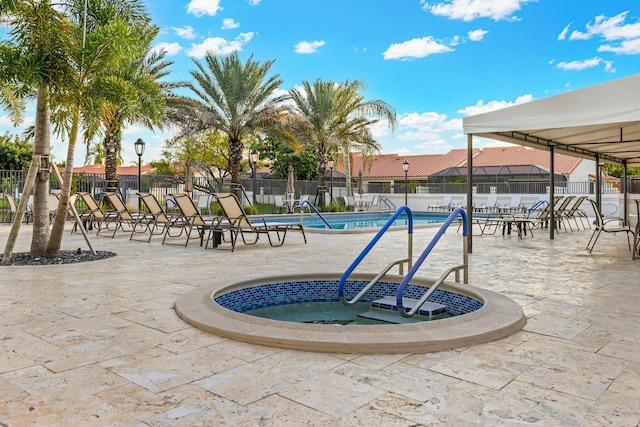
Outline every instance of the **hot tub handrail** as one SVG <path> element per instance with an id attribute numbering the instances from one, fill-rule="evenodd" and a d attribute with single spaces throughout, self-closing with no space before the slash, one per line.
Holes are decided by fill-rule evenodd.
<path id="1" fill-rule="evenodd" d="M 395 210 L 397 209 L 395 205 L 390 199 L 386 198 L 381 198 L 380 201 L 386 204 L 389 209 L 391 210 Z"/>
<path id="2" fill-rule="evenodd" d="M 460 207 L 456 207 L 448 217 L 422 253 L 418 258 L 413 266 L 401 282 L 397 289 L 396 300 L 396 305 L 398 310 L 403 316 L 408 317 L 415 313 L 427 299 L 435 290 L 445 279 L 452 271 L 456 271 L 456 281 L 459 281 L 459 271 L 463 269 L 464 283 L 468 283 L 468 257 L 467 248 L 468 226 L 468 220 L 466 211 Z M 427 298 L 423 297 L 419 301 L 410 312 L 406 312 L 403 306 L 403 298 L 404 292 L 408 284 L 422 264 L 449 226 L 458 215 L 462 215 L 463 225 L 463 264 L 458 266 L 449 268 L 441 277 L 438 281 L 435 282 L 427 293 Z"/>
<path id="3" fill-rule="evenodd" d="M 402 274 L 402 264 L 407 263 L 410 270 L 412 263 L 412 245 L 413 223 L 413 215 L 409 207 L 405 206 L 401 206 L 387 221 L 361 253 L 356 258 L 341 277 L 338 287 L 338 295 L 341 302 L 346 305 L 351 305 L 358 301 L 379 279 L 395 265 L 400 264 L 400 274 Z M 406 258 L 391 262 L 371 281 L 351 300 L 346 300 L 344 296 L 344 289 L 346 281 L 353 272 L 393 223 L 402 213 L 406 213 L 408 217 L 408 255 Z"/>
<path id="4" fill-rule="evenodd" d="M 312 203 L 308 200 L 305 200 L 300 203 L 299 207 L 300 211 L 300 221 L 302 224 L 304 215 L 303 209 L 305 205 L 309 206 L 320 218 L 326 225 L 329 229 L 334 229 L 321 214 Z"/>

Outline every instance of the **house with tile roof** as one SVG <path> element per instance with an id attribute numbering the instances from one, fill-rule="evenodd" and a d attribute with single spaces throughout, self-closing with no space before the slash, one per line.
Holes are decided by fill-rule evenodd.
<path id="1" fill-rule="evenodd" d="M 431 154 L 402 156 L 397 154 L 382 154 L 370 157 L 363 157 L 362 153 L 352 153 L 351 160 L 352 176 L 357 177 L 362 170 L 364 184 L 369 192 L 394 193 L 393 189 L 403 188 L 405 176 L 403 165 L 405 160 L 409 162 L 407 177 L 416 192 L 429 192 L 430 187 L 466 182 L 467 170 L 467 149 L 454 149 L 444 154 Z M 473 150 L 474 182 L 479 193 L 500 192 L 515 192 L 530 193 L 543 192 L 549 180 L 550 158 L 548 151 L 532 149 L 520 146 L 490 147 Z M 595 162 L 588 160 L 556 153 L 554 160 L 556 186 L 562 187 L 570 182 L 587 183 L 595 180 Z M 339 162 L 336 167 L 337 171 L 344 173 L 344 162 Z M 446 192 L 441 189 L 433 192 Z M 536 189 L 536 182 L 541 185 Z"/>

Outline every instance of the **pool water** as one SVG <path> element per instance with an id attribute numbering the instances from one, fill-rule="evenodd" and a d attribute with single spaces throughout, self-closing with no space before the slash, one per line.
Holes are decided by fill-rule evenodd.
<path id="1" fill-rule="evenodd" d="M 384 226 L 392 215 L 385 213 L 377 213 L 375 214 L 326 214 L 324 217 L 334 230 L 349 230 L 378 229 Z M 447 215 L 432 213 L 413 213 L 414 226 L 441 223 L 447 219 Z M 306 214 L 303 219 L 303 223 L 306 228 L 328 229 L 325 223 L 315 214 L 310 215 Z M 393 222 L 392 226 L 408 226 L 408 216 L 402 215 Z"/>
<path id="2" fill-rule="evenodd" d="M 358 302 L 351 306 L 347 306 L 339 302 L 325 302 L 308 302 L 293 304 L 287 304 L 264 307 L 257 309 L 246 311 L 244 314 L 276 320 L 301 323 L 329 324 L 346 325 L 374 325 L 385 324 L 385 322 L 362 318 L 357 315 L 367 311 L 370 303 Z"/>

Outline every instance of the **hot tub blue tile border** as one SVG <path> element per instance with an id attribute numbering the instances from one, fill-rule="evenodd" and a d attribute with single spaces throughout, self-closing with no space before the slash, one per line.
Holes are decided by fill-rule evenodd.
<path id="1" fill-rule="evenodd" d="M 218 296 L 214 299 L 216 303 L 230 310 L 242 313 L 247 311 L 270 306 L 296 303 L 337 301 L 338 280 L 309 280 L 267 284 L 237 290 Z M 448 316 L 456 316 L 472 312 L 482 307 L 482 303 L 470 297 L 439 289 L 431 296 L 430 301 L 446 305 Z M 396 295 L 397 283 L 379 282 L 363 297 L 362 301 L 370 302 L 388 295 Z M 345 285 L 345 294 L 349 299 L 353 296 L 368 283 L 364 281 L 348 281 Z M 426 288 L 409 284 L 405 291 L 405 297 L 418 299 L 425 293 Z"/>

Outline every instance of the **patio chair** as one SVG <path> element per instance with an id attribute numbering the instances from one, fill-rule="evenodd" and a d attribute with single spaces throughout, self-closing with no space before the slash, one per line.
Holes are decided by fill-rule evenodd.
<path id="1" fill-rule="evenodd" d="M 184 246 L 186 247 L 191 239 L 199 239 L 201 247 L 203 245 L 205 233 L 215 227 L 218 220 L 215 216 L 211 221 L 207 222 L 202 216 L 195 203 L 191 197 L 185 193 L 179 194 L 170 194 L 171 198 L 175 201 L 180 213 L 171 219 L 166 227 L 162 243 L 166 242 L 167 237 L 178 237 L 185 233 L 186 239 Z M 178 234 L 171 234 L 171 229 L 180 229 Z"/>
<path id="2" fill-rule="evenodd" d="M 104 225 L 104 230 L 111 232 L 111 237 L 114 238 L 116 233 L 118 230 L 127 231 L 123 226 L 127 225 L 133 230 L 134 225 L 141 215 L 143 218 L 145 214 L 136 214 L 136 216 L 132 215 L 127 208 L 125 203 L 119 194 L 112 192 L 105 192 L 104 195 L 113 208 L 113 211 L 108 212 L 105 220 L 101 221 L 98 227 L 97 235 L 99 235 L 103 230 L 102 226 Z M 113 230 L 110 229 L 110 224 L 113 224 Z"/>
<path id="3" fill-rule="evenodd" d="M 636 259 L 640 254 L 640 199 L 636 199 L 634 200 L 636 207 L 636 214 L 637 222 L 635 227 L 633 248 L 632 259 Z"/>
<path id="4" fill-rule="evenodd" d="M 596 219 L 594 230 L 588 243 L 586 249 L 591 254 L 599 237 L 602 232 L 615 234 L 618 233 L 625 233 L 627 237 L 627 241 L 630 252 L 631 250 L 631 244 L 630 237 L 635 234 L 629 223 L 626 219 L 619 217 L 604 217 L 602 216 L 597 204 L 594 200 L 589 198 L 587 200 L 591 203 Z M 636 242 L 634 238 L 634 245 Z"/>
<path id="5" fill-rule="evenodd" d="M 145 205 L 147 207 L 148 213 L 139 216 L 133 226 L 132 231 L 130 236 L 130 240 L 139 240 L 134 238 L 135 235 L 149 233 L 147 241 L 148 243 L 154 235 L 160 235 L 165 233 L 173 215 L 167 214 L 160 203 L 154 195 L 150 193 L 143 193 L 139 192 L 137 194 Z"/>
<path id="6" fill-rule="evenodd" d="M 285 207 L 284 196 L 280 195 L 274 195 L 274 205 L 278 213 L 282 213 L 286 209 Z"/>
<path id="7" fill-rule="evenodd" d="M 231 235 L 232 252 L 234 251 L 238 237 L 241 237 L 244 244 L 249 245 L 256 244 L 261 234 L 265 234 L 271 246 L 280 246 L 284 244 L 287 232 L 290 230 L 297 230 L 301 232 L 306 243 L 306 237 L 302 223 L 269 223 L 263 218 L 251 218 L 255 221 L 250 221 L 235 194 L 229 193 L 217 193 L 215 196 L 222 209 L 228 223 L 224 223 L 225 231 L 229 231 Z M 256 239 L 247 240 L 245 235 L 254 235 Z M 272 232 L 276 232 L 277 240 L 273 240 L 271 236 Z"/>

